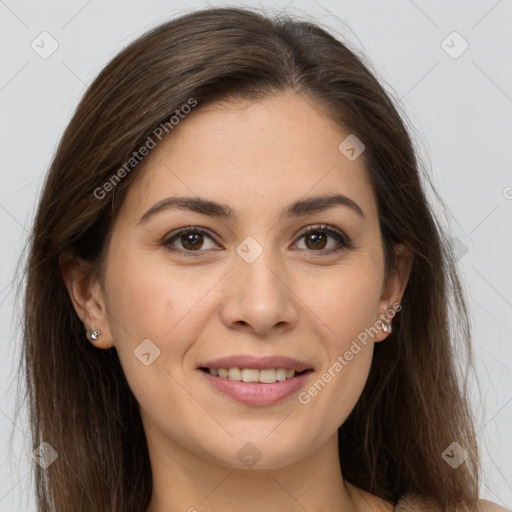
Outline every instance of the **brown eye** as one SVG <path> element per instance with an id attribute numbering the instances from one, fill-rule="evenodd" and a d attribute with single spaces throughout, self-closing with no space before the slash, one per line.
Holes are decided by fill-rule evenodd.
<path id="1" fill-rule="evenodd" d="M 311 252 L 315 252 L 332 253 L 342 251 L 340 250 L 351 248 L 352 246 L 350 239 L 343 233 L 323 225 L 310 227 L 300 235 L 305 241 L 305 249 Z M 333 238 L 337 243 L 336 245 L 326 248 L 329 238 Z"/>
<path id="2" fill-rule="evenodd" d="M 190 234 L 181 235 L 180 238 L 182 245 L 185 249 L 190 249 L 192 250 L 199 249 L 203 242 L 203 234 L 199 233 L 188 233 Z"/>
<path id="3" fill-rule="evenodd" d="M 318 249 L 323 250 L 327 242 L 328 235 L 324 233 L 314 231 L 316 232 L 310 232 L 305 235 L 306 246 L 311 249 Z M 308 242 L 310 242 L 310 246 Z"/>
<path id="4" fill-rule="evenodd" d="M 170 251 L 180 251 L 189 255 L 197 256 L 194 254 L 189 254 L 195 252 L 199 253 L 204 252 L 200 249 L 204 249 L 205 237 L 211 240 L 213 240 L 211 236 L 204 230 L 200 228 L 187 228 L 179 231 L 162 242 Z M 181 244 L 181 247 L 176 247 L 176 243 Z M 214 243 L 213 248 L 217 247 Z"/>

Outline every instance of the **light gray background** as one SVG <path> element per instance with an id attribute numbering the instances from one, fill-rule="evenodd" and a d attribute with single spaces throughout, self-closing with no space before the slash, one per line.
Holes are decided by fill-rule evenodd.
<path id="1" fill-rule="evenodd" d="M 512 507 L 512 442 L 510 435 L 512 420 L 512 279 L 511 264 L 512 204 L 511 140 L 512 102 L 512 0 L 430 2 L 417 0 L 369 1 L 344 0 L 312 2 L 289 1 L 259 4 L 273 12 L 285 8 L 290 14 L 311 15 L 334 30 L 368 56 L 385 87 L 402 106 L 416 130 L 415 137 L 431 170 L 433 181 L 449 209 L 451 236 L 458 238 L 459 266 L 467 288 L 474 333 L 475 357 L 482 394 L 472 393 L 485 470 L 481 497 Z M 161 22 L 206 3 L 156 0 L 134 0 L 123 2 L 91 0 L 52 0 L 47 2 L 0 0 L 0 32 L 2 63 L 0 73 L 1 139 L 0 240 L 0 343 L 3 359 L 0 369 L 1 394 L 0 413 L 0 511 L 35 511 L 30 455 L 34 447 L 29 445 L 26 417 L 17 418 L 13 428 L 16 366 L 19 344 L 13 278 L 45 174 L 60 137 L 82 93 L 105 64 L 132 39 Z M 467 50 L 455 59 L 447 54 L 441 43 L 455 30 L 470 44 Z M 58 49 L 44 60 L 30 46 L 46 30 L 58 43 Z M 451 37 L 445 42 L 457 53 L 462 47 L 460 41 Z M 9 454 L 9 434 L 14 427 L 13 453 Z M 259 5 L 254 2 L 236 2 L 229 5 Z M 224 5 L 211 0 L 211 5 Z"/>

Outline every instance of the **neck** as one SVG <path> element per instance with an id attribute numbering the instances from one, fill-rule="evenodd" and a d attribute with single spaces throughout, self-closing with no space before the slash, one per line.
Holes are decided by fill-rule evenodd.
<path id="1" fill-rule="evenodd" d="M 343 480 L 339 462 L 337 433 L 334 433 L 318 450 L 287 466 L 270 470 L 251 468 L 245 469 L 231 468 L 193 454 L 182 447 L 169 443 L 168 437 L 165 441 L 153 435 L 148 439 L 153 481 L 153 492 L 147 512 L 162 512 L 172 510 L 181 510 L 190 512 L 239 511 L 242 505 L 245 512 L 258 512 L 264 509 L 294 512 L 335 510 L 345 512 L 354 512 L 358 509 L 355 503 L 355 488 Z"/>

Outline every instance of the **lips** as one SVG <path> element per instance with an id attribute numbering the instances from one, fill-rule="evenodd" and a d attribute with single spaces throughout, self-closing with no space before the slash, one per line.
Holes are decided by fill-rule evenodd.
<path id="1" fill-rule="evenodd" d="M 198 368 L 209 384 L 218 391 L 246 405 L 258 406 L 271 405 L 288 397 L 302 388 L 305 382 L 313 371 L 312 367 L 308 362 L 282 356 L 257 357 L 246 355 L 240 355 L 221 358 L 213 361 L 207 361 L 201 364 Z"/>

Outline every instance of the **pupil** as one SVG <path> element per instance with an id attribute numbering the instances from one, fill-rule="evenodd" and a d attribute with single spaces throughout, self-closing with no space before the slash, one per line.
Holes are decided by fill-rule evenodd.
<path id="1" fill-rule="evenodd" d="M 200 234 L 188 234 L 190 235 L 185 235 L 185 243 L 183 243 L 184 247 L 187 247 L 188 244 L 193 246 L 187 248 L 198 248 L 194 245 L 197 244 L 198 240 L 202 235 Z M 191 244 L 190 243 L 191 240 Z"/>
<path id="2" fill-rule="evenodd" d="M 324 238 L 325 240 L 325 235 L 321 234 L 310 234 L 309 236 L 309 240 L 313 239 L 313 247 L 317 247 L 322 243 L 321 238 Z M 323 247 L 322 245 L 321 249 Z"/>

